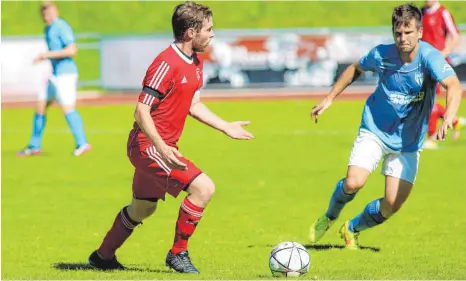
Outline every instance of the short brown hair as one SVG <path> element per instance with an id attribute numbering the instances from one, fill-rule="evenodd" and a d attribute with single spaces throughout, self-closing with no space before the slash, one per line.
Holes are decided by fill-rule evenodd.
<path id="1" fill-rule="evenodd" d="M 43 11 L 51 7 L 55 7 L 54 3 L 51 1 L 44 1 L 41 5 L 41 11 Z"/>
<path id="2" fill-rule="evenodd" d="M 181 40 L 184 36 L 185 32 L 190 28 L 194 28 L 196 31 L 200 31 L 203 25 L 204 20 L 213 16 L 212 12 L 209 7 L 189 1 L 184 3 L 177 5 L 174 11 L 172 18 L 172 23 L 173 33 L 176 40 Z"/>
<path id="3" fill-rule="evenodd" d="M 393 31 L 398 27 L 403 24 L 404 25 L 408 25 L 412 19 L 415 19 L 416 23 L 416 28 L 418 29 L 423 26 L 422 25 L 422 13 L 414 4 L 410 3 L 409 4 L 405 4 L 395 7 L 392 14 L 392 31 Z"/>

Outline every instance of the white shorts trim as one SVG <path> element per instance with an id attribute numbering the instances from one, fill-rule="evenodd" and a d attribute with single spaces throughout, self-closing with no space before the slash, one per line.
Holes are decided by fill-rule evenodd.
<path id="1" fill-rule="evenodd" d="M 65 74 L 63 75 L 57 75 L 59 76 L 52 75 L 48 80 L 46 86 L 43 90 L 38 93 L 38 100 L 41 101 L 47 100 L 48 101 L 52 101 L 56 99 L 59 104 L 64 105 L 73 106 L 76 104 L 77 94 L 77 90 L 78 74 Z"/>
<path id="2" fill-rule="evenodd" d="M 366 169 L 371 173 L 376 169 L 381 159 L 384 159 L 381 174 L 394 177 L 399 178 L 414 184 L 417 174 L 420 156 L 420 152 L 404 152 L 394 151 L 389 148 L 376 136 L 372 133 L 366 130 L 360 130 L 359 134 L 354 142 L 348 166 L 357 166 Z"/>

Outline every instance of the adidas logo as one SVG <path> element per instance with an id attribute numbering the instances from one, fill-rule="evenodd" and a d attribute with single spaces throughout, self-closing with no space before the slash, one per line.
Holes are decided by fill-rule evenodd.
<path id="1" fill-rule="evenodd" d="M 446 63 L 443 68 L 442 73 L 446 72 L 447 71 L 452 70 L 452 68 L 450 64 Z"/>
<path id="2" fill-rule="evenodd" d="M 186 77 L 184 76 L 181 82 L 181 84 L 184 84 L 188 82 Z"/>

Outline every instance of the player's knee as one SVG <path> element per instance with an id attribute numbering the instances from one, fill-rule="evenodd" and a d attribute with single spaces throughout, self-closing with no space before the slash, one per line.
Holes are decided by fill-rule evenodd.
<path id="1" fill-rule="evenodd" d="M 353 176 L 351 177 L 346 178 L 344 186 L 345 192 L 350 193 L 352 193 L 351 194 L 356 192 L 363 187 L 365 183 L 365 178 Z"/>
<path id="2" fill-rule="evenodd" d="M 73 111 L 74 109 L 75 111 L 75 109 L 74 105 L 61 105 L 62 112 L 65 114 L 67 114 Z"/>
<path id="3" fill-rule="evenodd" d="M 199 192 L 199 196 L 202 201 L 206 203 L 210 201 L 210 200 L 213 196 L 215 192 L 215 186 L 213 182 L 211 181 L 207 183 L 206 183 L 200 188 Z"/>
<path id="4" fill-rule="evenodd" d="M 213 196 L 215 192 L 215 185 L 212 180 L 208 177 L 203 174 L 196 178 L 188 189 L 187 191 L 196 202 L 192 202 L 205 206 L 210 201 Z"/>
<path id="5" fill-rule="evenodd" d="M 137 222 L 140 222 L 152 215 L 156 210 L 157 206 L 157 202 L 142 200 L 133 199 L 132 203 L 128 207 L 128 213 L 131 219 L 132 219 Z"/>

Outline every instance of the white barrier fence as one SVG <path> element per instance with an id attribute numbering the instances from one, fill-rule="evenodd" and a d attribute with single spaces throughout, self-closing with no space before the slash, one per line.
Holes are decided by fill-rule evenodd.
<path id="1" fill-rule="evenodd" d="M 306 29 L 248 30 L 221 30 L 216 32 L 216 36 L 209 49 L 204 54 L 204 79 L 206 88 L 309 87 L 323 87 L 332 85 L 338 72 L 347 64 L 356 60 L 377 44 L 393 42 L 389 28 Z M 156 55 L 173 41 L 171 34 L 152 36 L 98 36 L 98 43 L 88 44 L 87 48 L 94 48 L 101 53 L 96 66 L 100 63 L 100 71 L 97 83 L 103 90 L 140 90 L 142 79 L 147 68 Z M 1 51 L 1 87 L 2 99 L 15 99 L 30 98 L 43 88 L 50 73 L 50 64 L 46 62 L 32 64 L 33 59 L 47 48 L 42 37 L 32 37 L 2 38 Z M 466 81 L 466 52 L 466 36 L 463 36 L 461 45 L 451 58 L 454 66 L 461 68 L 461 80 Z M 359 83 L 372 84 L 376 79 L 369 74 L 360 78 Z M 79 81 L 83 84 L 90 84 L 89 81 Z M 463 31 L 466 26 L 460 26 Z"/>

